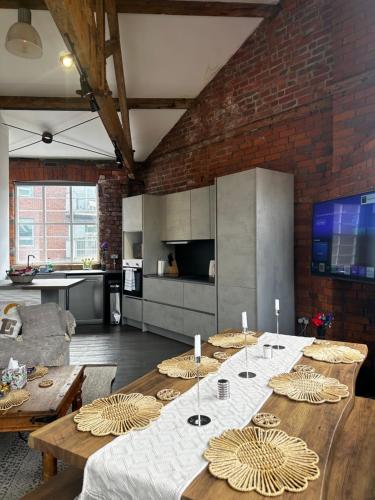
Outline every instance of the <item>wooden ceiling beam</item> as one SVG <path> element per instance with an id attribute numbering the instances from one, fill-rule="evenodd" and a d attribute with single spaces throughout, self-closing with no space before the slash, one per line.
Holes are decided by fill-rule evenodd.
<path id="1" fill-rule="evenodd" d="M 79 97 L 40 97 L 18 96 L 0 96 L 0 110 L 24 110 L 69 111 L 89 111 L 90 107 L 89 103 L 86 99 Z M 190 108 L 195 99 L 183 98 L 127 98 L 127 104 L 129 109 L 186 109 Z M 113 98 L 117 112 L 120 111 L 119 99 Z"/>
<path id="2" fill-rule="evenodd" d="M 105 0 L 105 9 L 107 13 L 107 18 L 110 36 L 110 39 L 114 41 L 114 45 L 112 54 L 116 81 L 119 104 L 123 129 L 130 149 L 132 149 L 132 141 L 130 129 L 129 112 L 127 102 L 125 78 L 122 53 L 120 39 L 118 16 L 116 9 L 116 0 Z"/>
<path id="3" fill-rule="evenodd" d="M 230 2 L 210 1 L 201 2 L 189 0 L 116 0 L 117 13 L 153 14 L 176 15 L 203 16 L 253 17 L 269 18 L 274 16 L 279 11 L 280 7 L 276 5 L 257 3 Z M 33 10 L 47 10 L 46 3 L 44 0 L 0 0 L 0 8 L 15 9 L 21 7 L 27 7 Z"/>
<path id="4" fill-rule="evenodd" d="M 104 41 L 98 41 L 98 32 L 102 31 L 99 25 L 101 21 L 96 18 L 94 12 L 96 2 L 89 0 L 45 0 L 47 6 L 68 48 L 74 54 L 76 66 L 90 91 L 86 93 L 93 102 L 99 106 L 98 113 L 110 139 L 117 147 L 122 156 L 123 161 L 131 177 L 134 177 L 133 168 L 133 152 L 129 145 L 117 112 L 116 106 L 108 87 L 105 77 L 103 79 L 103 65 L 104 53 L 101 52 L 104 46 Z"/>

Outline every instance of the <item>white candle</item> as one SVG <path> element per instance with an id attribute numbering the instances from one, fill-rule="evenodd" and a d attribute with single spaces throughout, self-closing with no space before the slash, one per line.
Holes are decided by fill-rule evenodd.
<path id="1" fill-rule="evenodd" d="M 280 309 L 279 299 L 275 299 L 275 310 L 276 314 L 278 314 Z"/>
<path id="2" fill-rule="evenodd" d="M 248 326 L 247 319 L 247 312 L 242 312 L 242 328 L 247 330 Z"/>
<path id="3" fill-rule="evenodd" d="M 195 358 L 200 357 L 201 357 L 201 336 L 199 335 L 195 335 L 194 339 L 194 352 Z"/>

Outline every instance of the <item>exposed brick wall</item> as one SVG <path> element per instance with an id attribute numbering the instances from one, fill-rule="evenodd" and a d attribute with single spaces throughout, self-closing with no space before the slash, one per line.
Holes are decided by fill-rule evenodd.
<path id="1" fill-rule="evenodd" d="M 371 0 L 284 0 L 282 12 L 273 20 L 262 24 L 203 91 L 194 105 L 163 140 L 147 161 L 144 176 L 146 193 L 169 193 L 211 184 L 215 177 L 258 166 L 293 173 L 295 177 L 295 267 L 296 315 L 310 316 L 319 310 L 334 310 L 336 321 L 329 335 L 337 339 L 364 342 L 375 352 L 375 286 L 343 282 L 311 276 L 310 271 L 312 203 L 343 195 L 348 195 L 375 188 L 375 70 L 375 11 L 375 2 Z"/>
<path id="2" fill-rule="evenodd" d="M 110 243 L 110 253 L 119 254 L 118 267 L 121 266 L 122 242 L 122 198 L 127 195 L 128 183 L 124 170 L 119 170 L 112 165 L 105 165 L 93 162 L 66 161 L 58 162 L 53 166 L 48 166 L 48 162 L 31 159 L 10 159 L 10 240 L 11 264 L 15 264 L 15 226 L 14 222 L 15 212 L 15 206 L 14 189 L 16 181 L 50 181 L 87 182 L 98 184 L 99 200 L 99 242 L 106 240 Z"/>

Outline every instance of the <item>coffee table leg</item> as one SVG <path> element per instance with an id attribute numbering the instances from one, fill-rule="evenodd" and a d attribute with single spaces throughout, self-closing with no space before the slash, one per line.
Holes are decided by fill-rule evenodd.
<path id="1" fill-rule="evenodd" d="M 73 412 L 81 408 L 82 406 L 82 393 L 81 388 L 80 388 L 75 397 L 72 403 L 72 410 Z"/>
<path id="2" fill-rule="evenodd" d="M 57 474 L 57 460 L 54 456 L 47 452 L 43 452 L 43 479 L 46 481 L 50 479 Z"/>

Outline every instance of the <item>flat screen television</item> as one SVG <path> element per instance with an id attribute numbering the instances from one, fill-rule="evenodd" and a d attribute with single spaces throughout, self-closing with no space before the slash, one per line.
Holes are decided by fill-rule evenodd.
<path id="1" fill-rule="evenodd" d="M 313 210 L 312 233 L 312 258 L 311 269 L 313 274 L 329 276 L 343 279 L 375 283 L 375 191 L 332 200 L 314 204 Z"/>

